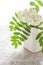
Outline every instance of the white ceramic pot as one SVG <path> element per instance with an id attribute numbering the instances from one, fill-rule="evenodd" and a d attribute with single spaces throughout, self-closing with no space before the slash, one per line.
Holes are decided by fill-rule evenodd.
<path id="1" fill-rule="evenodd" d="M 39 41 L 35 39 L 40 30 L 33 28 L 31 30 L 30 38 L 29 36 L 28 41 L 27 39 L 24 43 L 24 48 L 25 48 L 33 52 L 37 52 L 41 50 L 41 48 L 39 44 Z"/>

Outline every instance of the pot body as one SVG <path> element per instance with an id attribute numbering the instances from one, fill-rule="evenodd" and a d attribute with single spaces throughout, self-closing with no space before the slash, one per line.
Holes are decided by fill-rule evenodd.
<path id="1" fill-rule="evenodd" d="M 38 29 L 32 28 L 31 31 L 31 33 L 29 37 L 28 36 L 28 40 L 25 41 L 23 46 L 25 46 L 23 47 L 33 52 L 37 52 L 41 50 L 41 48 L 38 40 L 36 40 L 36 38 L 37 34 L 41 31 Z"/>

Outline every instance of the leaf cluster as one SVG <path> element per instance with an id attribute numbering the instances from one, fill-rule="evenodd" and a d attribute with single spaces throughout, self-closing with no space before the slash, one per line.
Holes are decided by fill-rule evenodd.
<path id="1" fill-rule="evenodd" d="M 40 0 L 34 0 L 38 3 L 36 5 L 36 3 L 32 1 L 31 3 L 30 1 L 30 6 L 35 6 L 33 7 L 38 13 L 40 9 L 40 5 L 41 6 L 43 7 L 43 2 Z"/>
<path id="2" fill-rule="evenodd" d="M 22 42 L 28 39 L 28 35 L 29 37 L 31 32 L 30 30 L 31 30 L 30 26 L 29 26 L 25 23 L 23 21 L 19 21 L 18 19 L 18 15 L 19 14 L 15 13 L 15 17 L 12 17 L 13 22 L 12 20 L 10 23 L 10 27 L 9 25 L 11 31 L 13 32 L 13 36 L 11 36 L 11 41 L 13 46 L 16 48 L 20 45 L 22 44 Z"/>

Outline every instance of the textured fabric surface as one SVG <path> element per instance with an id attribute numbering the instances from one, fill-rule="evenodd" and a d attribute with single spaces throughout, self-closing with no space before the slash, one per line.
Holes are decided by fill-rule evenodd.
<path id="1" fill-rule="evenodd" d="M 40 62 L 43 61 L 43 54 L 41 52 L 33 53 L 26 49 L 22 47 L 23 48 L 19 49 L 19 51 L 16 50 L 5 62 L 0 65 L 41 65 Z"/>

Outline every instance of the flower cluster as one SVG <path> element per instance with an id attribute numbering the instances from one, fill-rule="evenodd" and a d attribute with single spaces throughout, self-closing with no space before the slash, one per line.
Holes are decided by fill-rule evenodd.
<path id="1" fill-rule="evenodd" d="M 36 25 L 43 21 L 42 17 L 37 13 L 35 9 L 31 8 L 30 9 L 26 9 L 23 11 L 19 11 L 18 14 L 18 18 L 21 22 L 21 20 L 28 24 L 31 24 Z"/>

